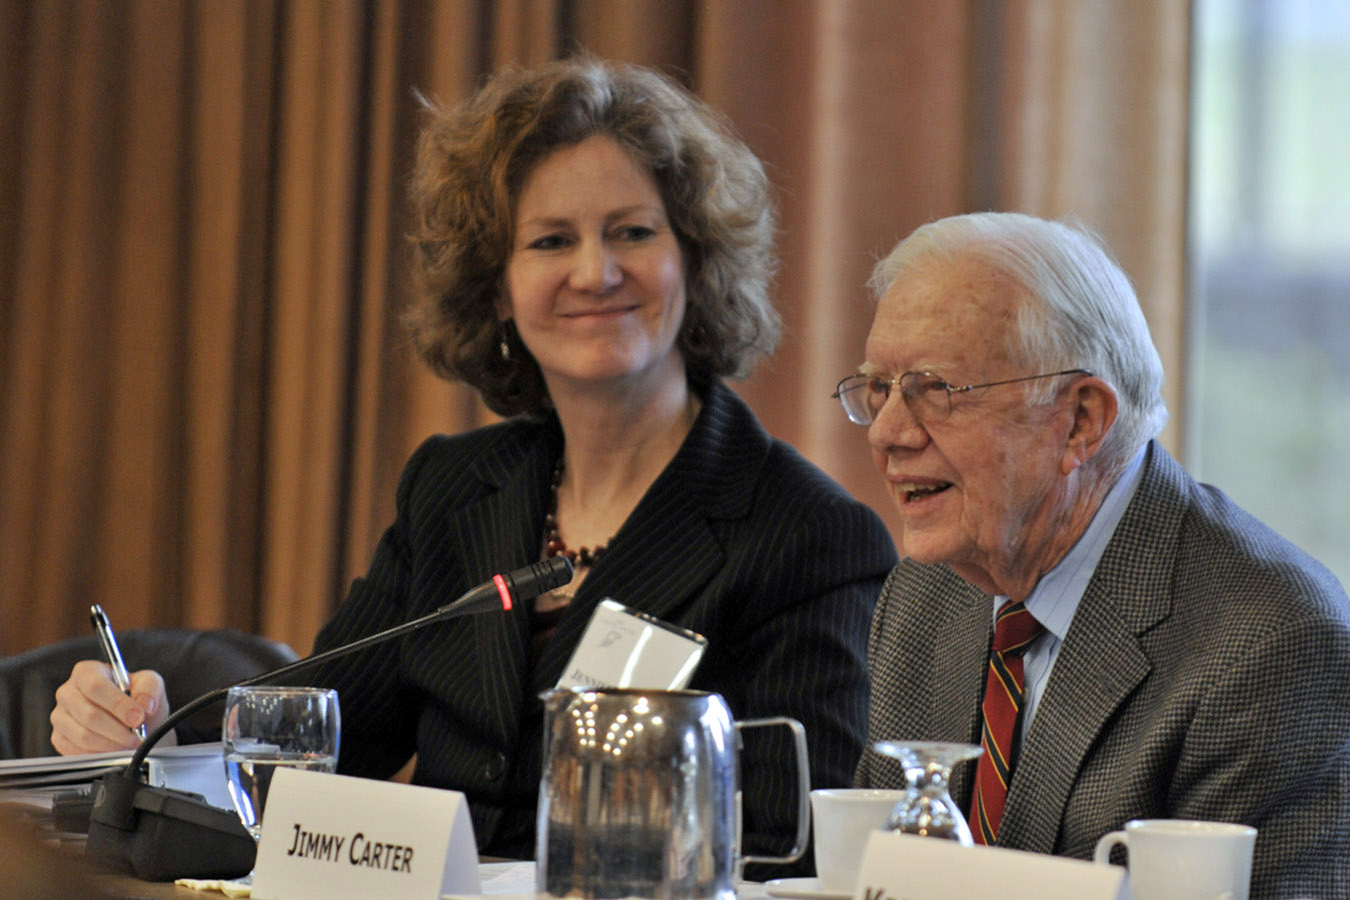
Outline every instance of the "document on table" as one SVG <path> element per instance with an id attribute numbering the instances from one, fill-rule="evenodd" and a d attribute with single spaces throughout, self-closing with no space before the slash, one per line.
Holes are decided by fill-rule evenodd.
<path id="1" fill-rule="evenodd" d="M 146 759 L 145 773 L 149 784 L 200 794 L 211 804 L 225 808 L 232 806 L 225 777 L 221 742 L 154 749 Z M 133 756 L 131 751 L 111 751 L 106 753 L 0 760 L 0 790 L 29 789 L 42 787 L 75 786 L 90 783 L 109 771 L 125 768 Z"/>

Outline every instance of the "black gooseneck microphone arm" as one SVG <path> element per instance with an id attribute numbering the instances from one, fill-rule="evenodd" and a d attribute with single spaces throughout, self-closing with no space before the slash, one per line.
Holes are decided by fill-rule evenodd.
<path id="1" fill-rule="evenodd" d="M 127 767 L 106 773 L 95 782 L 85 854 L 99 866 L 155 882 L 183 877 L 232 878 L 247 874 L 255 865 L 257 845 L 233 811 L 214 808 L 199 797 L 147 784 L 139 770 L 151 748 L 184 717 L 227 694 L 231 684 L 197 698 L 171 714 L 141 742 Z M 509 610 L 515 603 L 569 582 L 573 567 L 565 557 L 555 557 L 494 578 L 428 615 L 237 683 L 241 686 L 276 680 L 299 669 L 384 641 L 440 620 L 498 609 Z"/>
<path id="2" fill-rule="evenodd" d="M 497 609 L 510 610 L 513 604 L 566 584 L 572 578 L 573 566 L 565 556 L 559 555 L 501 575 L 470 590 L 455 600 L 426 615 L 357 640 L 220 688 L 198 697 L 176 710 L 143 739 L 123 772 L 127 778 L 136 779 L 149 752 L 176 725 L 198 710 L 225 697 L 230 689 L 273 681 L 315 664 L 327 661 L 388 640 L 436 622 Z"/>

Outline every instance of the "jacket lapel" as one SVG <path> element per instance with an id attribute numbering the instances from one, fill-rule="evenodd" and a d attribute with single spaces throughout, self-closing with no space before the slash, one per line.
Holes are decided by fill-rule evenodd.
<path id="1" fill-rule="evenodd" d="M 942 739 L 979 745 L 981 737 L 981 705 L 993 632 L 992 597 L 967 585 L 952 598 L 952 613 L 935 646 L 930 684 L 934 686 L 930 699 L 930 720 L 934 726 L 931 732 Z M 953 771 L 949 784 L 951 796 L 963 809 L 967 809 L 975 768 L 974 764 L 960 764 Z"/>
<path id="2" fill-rule="evenodd" d="M 1053 853 L 1064 810 L 1083 763 L 1108 720 L 1152 668 L 1134 633 L 1119 619 L 1109 593 L 1100 586 L 1090 586 L 1078 609 L 1055 662 L 1040 707 L 1028 730 L 1012 781 L 999 834 L 999 843 L 1035 852 Z"/>
<path id="3" fill-rule="evenodd" d="M 747 514 L 750 502 L 749 489 L 768 449 L 770 441 L 743 403 L 720 382 L 714 382 L 707 392 L 701 412 L 685 442 L 609 544 L 607 552 L 583 582 L 536 667 L 532 688 L 544 691 L 555 685 L 600 600 L 608 598 L 666 621 L 674 621 L 724 565 L 724 557 L 710 522 Z"/>
<path id="4" fill-rule="evenodd" d="M 1152 666 L 1138 638 L 1171 613 L 1171 580 L 1183 507 L 1183 474 L 1176 462 L 1155 441 L 1150 447 L 1142 480 L 1104 553 L 1078 607 L 1055 662 L 1036 716 L 1028 731 L 1009 792 L 998 843 L 1044 853 L 1054 852 L 1061 822 L 1076 780 L 1101 731 L 1126 698 L 1147 678 Z"/>
<path id="5" fill-rule="evenodd" d="M 509 459 L 483 457 L 475 463 L 475 474 L 487 488 L 482 499 L 459 510 L 447 528 L 447 549 L 463 558 L 466 571 L 479 580 L 535 562 L 539 557 L 543 517 L 542 485 L 546 485 L 554 451 L 546 441 L 530 443 L 522 456 Z M 474 649 L 480 656 L 481 697 L 497 734 L 506 745 L 513 744 L 520 724 L 526 674 L 529 670 L 529 623 L 527 606 L 519 604 L 508 613 L 474 615 L 472 625 Z"/>
<path id="6" fill-rule="evenodd" d="M 586 578 L 560 622 L 554 637 L 546 646 L 535 669 L 533 688 L 541 692 L 554 686 L 589 622 L 599 601 L 608 598 L 666 621 L 675 618 L 680 609 L 700 594 L 700 589 L 723 564 L 723 558 L 704 517 L 687 496 L 657 516 L 652 514 L 648 500 L 657 500 L 664 490 L 652 490 L 609 545 L 606 555 Z"/>

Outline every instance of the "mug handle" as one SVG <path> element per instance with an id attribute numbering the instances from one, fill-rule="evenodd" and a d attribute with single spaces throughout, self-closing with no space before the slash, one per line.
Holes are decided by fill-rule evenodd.
<path id="1" fill-rule="evenodd" d="M 1103 836 L 1098 842 L 1095 848 L 1093 860 L 1095 864 L 1110 864 L 1110 855 L 1115 846 L 1119 845 L 1128 848 L 1128 834 L 1124 831 L 1112 831 Z"/>
<path id="2" fill-rule="evenodd" d="M 797 816 L 798 828 L 792 849 L 787 856 L 778 857 L 746 855 L 743 859 L 744 863 L 788 864 L 796 862 L 803 856 L 807 843 L 810 822 L 809 811 L 809 799 L 810 783 L 805 729 L 798 720 L 788 717 L 769 717 L 735 722 L 736 729 L 781 725 L 789 728 L 792 732 L 798 766 L 798 786 L 799 800 Z"/>

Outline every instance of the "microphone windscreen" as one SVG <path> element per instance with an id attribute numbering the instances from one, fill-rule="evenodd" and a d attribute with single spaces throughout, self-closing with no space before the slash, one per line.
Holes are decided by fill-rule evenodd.
<path id="1" fill-rule="evenodd" d="M 573 567 L 571 562 L 566 556 L 558 555 L 509 572 L 504 577 L 511 592 L 518 600 L 526 600 L 567 584 L 572 579 Z"/>

